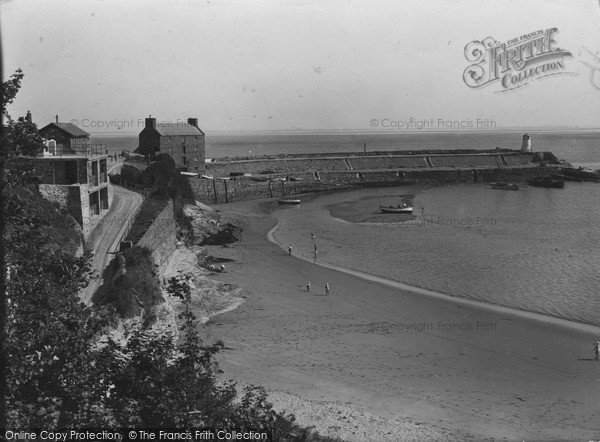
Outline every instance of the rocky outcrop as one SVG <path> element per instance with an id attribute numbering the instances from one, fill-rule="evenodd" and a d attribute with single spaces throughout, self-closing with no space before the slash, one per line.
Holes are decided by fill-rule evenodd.
<path id="1" fill-rule="evenodd" d="M 222 221 L 219 215 L 214 209 L 199 202 L 193 205 L 185 205 L 184 212 L 189 219 L 193 228 L 195 245 L 217 245 L 228 244 L 237 241 L 239 237 L 240 228 L 230 223 Z"/>

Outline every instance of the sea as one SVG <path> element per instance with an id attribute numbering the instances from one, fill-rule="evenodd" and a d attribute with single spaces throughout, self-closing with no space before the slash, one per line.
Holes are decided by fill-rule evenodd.
<path id="1" fill-rule="evenodd" d="M 317 262 L 358 271 L 457 297 L 462 297 L 592 325 L 600 327 L 600 184 L 567 182 L 564 189 L 549 189 L 524 186 L 518 191 L 492 190 L 487 184 L 419 185 L 392 188 L 356 190 L 306 197 L 300 206 L 281 208 L 274 206 L 272 213 L 281 223 L 272 236 L 284 247 L 293 243 L 295 252 Z M 422 149 L 467 149 L 520 148 L 524 131 L 499 132 L 358 134 L 245 134 L 206 136 L 207 158 L 298 153 L 407 150 Z M 530 132 L 533 151 L 548 151 L 576 166 L 593 170 L 600 169 L 600 131 Z M 92 142 L 106 144 L 110 153 L 136 149 L 137 137 L 96 137 Z M 411 202 L 414 208 L 413 215 L 380 214 L 379 205 L 395 204 L 400 200 Z M 313 253 L 315 244 L 318 248 L 318 256 Z"/>

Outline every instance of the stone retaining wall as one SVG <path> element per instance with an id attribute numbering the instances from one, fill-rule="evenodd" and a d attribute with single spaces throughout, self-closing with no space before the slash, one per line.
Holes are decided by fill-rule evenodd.
<path id="1" fill-rule="evenodd" d="M 177 234 L 176 223 L 173 211 L 173 204 L 170 200 L 165 207 L 158 215 L 145 233 L 135 245 L 149 248 L 155 261 L 158 266 L 159 275 L 163 274 L 166 268 L 169 256 L 173 253 L 177 245 Z"/>

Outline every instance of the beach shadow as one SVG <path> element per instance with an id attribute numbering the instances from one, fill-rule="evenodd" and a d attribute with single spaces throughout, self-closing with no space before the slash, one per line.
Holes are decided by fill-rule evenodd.
<path id="1" fill-rule="evenodd" d="M 579 358 L 576 360 L 581 361 L 590 361 L 599 362 L 594 358 Z"/>

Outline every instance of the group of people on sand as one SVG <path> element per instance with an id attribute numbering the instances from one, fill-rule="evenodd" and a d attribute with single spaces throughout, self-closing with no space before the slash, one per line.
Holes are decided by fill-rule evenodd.
<path id="1" fill-rule="evenodd" d="M 328 283 L 326 283 L 325 286 L 325 295 L 330 295 L 330 287 Z M 293 246 L 289 243 L 288 250 L 288 255 L 292 257 Z M 311 292 L 311 283 L 312 282 L 308 281 L 306 286 L 306 290 L 307 292 Z M 318 248 L 316 242 L 314 245 L 314 250 L 315 258 L 318 254 Z M 311 233 L 311 238 L 314 240 L 316 237 L 314 233 Z"/>
<path id="2" fill-rule="evenodd" d="M 330 287 L 328 283 L 326 283 L 325 286 L 325 295 L 328 296 L 330 295 Z M 308 281 L 306 286 L 306 290 L 307 292 L 311 292 L 311 283 L 312 282 Z"/>

